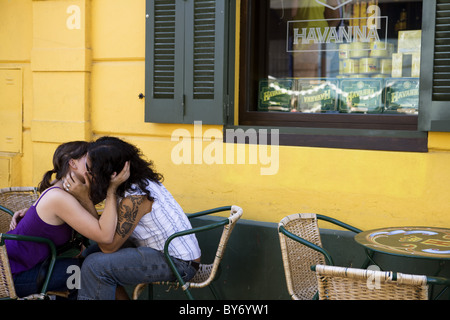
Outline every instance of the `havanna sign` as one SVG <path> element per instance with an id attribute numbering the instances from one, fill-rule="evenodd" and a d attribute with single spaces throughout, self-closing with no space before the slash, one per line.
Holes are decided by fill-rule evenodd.
<path id="1" fill-rule="evenodd" d="M 388 20 L 386 16 L 379 16 L 380 8 L 377 6 L 370 6 L 367 10 L 369 16 L 362 18 L 321 19 L 307 20 L 295 20 L 287 22 L 286 51 L 291 52 L 328 51 L 339 51 L 338 45 L 356 42 L 367 43 L 383 41 L 387 42 L 387 28 Z M 337 27 L 323 26 L 328 25 L 328 21 L 338 20 L 342 23 Z M 333 44 L 338 44 L 331 46 L 308 46 L 312 44 Z M 381 39 L 380 34 L 384 35 L 384 39 Z"/>

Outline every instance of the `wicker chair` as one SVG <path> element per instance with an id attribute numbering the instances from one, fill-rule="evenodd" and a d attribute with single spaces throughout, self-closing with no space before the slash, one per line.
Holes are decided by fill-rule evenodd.
<path id="1" fill-rule="evenodd" d="M 4 233 L 8 232 L 10 228 L 10 224 L 14 213 L 10 210 L 7 208 L 0 205 L 0 233 Z"/>
<path id="2" fill-rule="evenodd" d="M 7 188 L 0 189 L 0 233 L 6 233 L 9 229 L 11 220 L 13 215 L 15 211 L 29 207 L 38 199 L 39 195 L 36 188 L 32 187 L 13 187 Z"/>
<path id="3" fill-rule="evenodd" d="M 278 228 L 281 250 L 286 281 L 288 292 L 293 300 L 308 300 L 317 298 L 317 281 L 314 274 L 310 269 L 311 265 L 322 264 L 334 265 L 332 257 L 322 246 L 321 238 L 317 221 L 319 219 L 324 220 L 356 233 L 362 232 L 360 230 L 335 219 L 326 216 L 306 213 L 294 214 L 287 216 L 280 221 Z"/>
<path id="4" fill-rule="evenodd" d="M 218 222 L 177 233 L 167 239 L 164 250 L 165 256 L 172 270 L 176 276 L 178 282 L 156 282 L 149 284 L 138 284 L 135 288 L 133 294 L 133 299 L 136 300 L 146 286 L 159 285 L 165 285 L 171 287 L 181 287 L 186 295 L 191 300 L 193 300 L 193 296 L 190 292 L 189 288 L 203 288 L 209 286 L 216 298 L 218 297 L 210 283 L 216 278 L 222 258 L 232 231 L 237 222 L 241 217 L 243 213 L 242 208 L 235 206 L 228 206 L 208 210 L 192 214 L 188 214 L 189 219 L 217 212 L 231 210 L 229 217 Z M 190 281 L 185 283 L 172 261 L 172 259 L 168 253 L 168 247 L 171 241 L 176 237 L 183 236 L 189 234 L 207 231 L 218 228 L 223 226 L 223 231 L 218 246 L 213 263 L 209 264 L 201 264 L 197 273 Z M 150 286 L 150 296 L 151 294 L 151 288 Z"/>
<path id="5" fill-rule="evenodd" d="M 362 269 L 320 265 L 317 265 L 310 268 L 316 271 L 320 300 L 428 300 L 428 292 L 427 277 L 422 275 L 414 275 L 390 272 Z"/>
<path id="6" fill-rule="evenodd" d="M 4 234 L 0 233 L 0 300 L 20 299 L 23 300 L 41 300 L 46 298 L 48 293 L 47 288 L 54 266 L 56 258 L 56 250 L 53 242 L 45 238 L 8 234 Z M 10 268 L 9 261 L 4 240 L 33 241 L 47 244 L 50 248 L 51 258 L 46 276 L 42 288 L 40 292 L 26 297 L 18 297 L 16 293 Z"/>

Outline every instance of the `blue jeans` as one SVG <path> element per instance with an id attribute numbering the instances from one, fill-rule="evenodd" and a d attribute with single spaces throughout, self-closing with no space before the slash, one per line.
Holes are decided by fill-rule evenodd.
<path id="1" fill-rule="evenodd" d="M 20 273 L 14 276 L 14 285 L 18 297 L 23 297 L 40 292 L 47 273 L 49 262 L 49 258 L 47 260 L 37 265 L 31 269 Z M 74 258 L 57 258 L 47 289 L 47 291 L 64 291 L 68 290 L 67 285 L 67 280 L 72 274 L 67 272 L 68 267 L 74 265 L 81 267 L 81 260 Z M 76 290 L 69 290 L 70 293 L 69 298 L 76 299 Z"/>
<path id="2" fill-rule="evenodd" d="M 175 281 L 176 278 L 167 262 L 163 253 L 148 247 L 139 247 L 137 248 L 125 248 L 112 253 L 107 254 L 100 252 L 89 254 L 83 263 L 81 271 L 81 287 L 78 292 L 78 300 L 115 300 L 116 286 L 136 285 L 140 283 L 149 283 L 159 281 Z M 173 260 L 177 269 L 185 281 L 189 281 L 195 274 L 197 270 L 190 262 L 174 259 Z"/>

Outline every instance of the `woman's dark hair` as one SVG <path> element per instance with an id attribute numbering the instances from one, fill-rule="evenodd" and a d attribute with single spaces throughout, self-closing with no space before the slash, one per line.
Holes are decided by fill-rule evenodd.
<path id="1" fill-rule="evenodd" d="M 88 156 L 91 161 L 90 175 L 92 175 L 91 198 L 95 204 L 105 199 L 111 176 L 114 172 L 119 173 L 123 168 L 126 161 L 130 161 L 130 176 L 128 180 L 119 186 L 117 193 L 119 196 L 123 197 L 126 190 L 129 190 L 133 184 L 137 185 L 141 191 L 145 193 L 150 201 L 154 200 L 150 193 L 146 188 L 148 184 L 148 180 L 159 183 L 164 179 L 162 175 L 153 170 L 153 162 L 144 159 L 141 151 L 133 145 L 115 137 L 102 137 L 89 145 L 88 152 Z"/>
<path id="2" fill-rule="evenodd" d="M 55 151 L 53 157 L 53 169 L 46 172 L 43 177 L 42 181 L 38 185 L 39 192 L 42 192 L 46 189 L 52 186 L 52 178 L 53 174 L 56 174 L 56 179 L 61 179 L 68 173 L 69 167 L 69 161 L 72 159 L 79 159 L 86 155 L 88 148 L 89 143 L 85 141 L 74 141 L 60 144 Z"/>

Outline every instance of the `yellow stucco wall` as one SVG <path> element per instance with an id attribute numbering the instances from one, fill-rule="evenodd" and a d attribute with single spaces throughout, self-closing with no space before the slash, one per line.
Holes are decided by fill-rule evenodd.
<path id="1" fill-rule="evenodd" d="M 332 216 L 364 229 L 390 225 L 424 225 L 450 227 L 450 209 L 448 181 L 450 181 L 450 135 L 446 133 L 429 133 L 429 153 L 390 152 L 298 147 L 282 147 L 271 151 L 279 153 L 278 172 L 273 175 L 261 175 L 261 168 L 267 167 L 258 159 L 257 164 L 249 164 L 249 158 L 242 164 L 206 164 L 205 160 L 213 145 L 192 125 L 173 125 L 144 123 L 144 101 L 138 98 L 139 93 L 144 92 L 145 42 L 145 0 L 52 0 L 43 1 L 21 0 L 0 0 L 0 69 L 19 69 L 22 75 L 22 121 L 20 151 L 12 153 L 0 149 L 0 159 L 11 159 L 7 170 L 0 164 L 0 185 L 36 185 L 44 172 L 50 168 L 53 151 L 59 143 L 76 139 L 90 139 L 105 135 L 115 135 L 137 145 L 165 176 L 165 183 L 187 212 L 223 205 L 236 204 L 244 208 L 245 219 L 276 222 L 286 215 L 297 212 L 315 212 Z M 182 141 L 190 144 L 192 153 L 201 144 L 201 164 L 186 164 L 175 164 L 173 152 Z M 201 126 L 204 135 L 221 132 L 222 126 Z M 190 140 L 172 139 L 172 135 L 182 132 Z M 244 150 L 249 153 L 249 145 Z"/>

